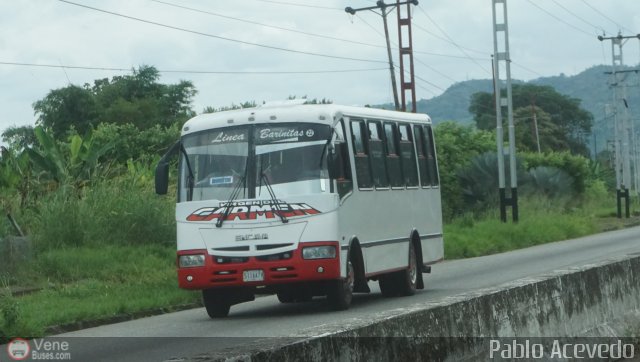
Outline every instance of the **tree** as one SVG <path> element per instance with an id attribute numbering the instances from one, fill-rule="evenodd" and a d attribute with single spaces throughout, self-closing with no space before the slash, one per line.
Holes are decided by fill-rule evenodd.
<path id="1" fill-rule="evenodd" d="M 73 85 L 70 85 L 66 87 L 50 91 L 44 99 L 34 102 L 33 107 L 37 117 L 37 124 L 51 130 L 57 139 L 63 139 L 68 131 L 75 128 L 78 132 L 82 133 L 86 132 L 98 123 L 98 109 L 93 95 L 90 90 Z"/>
<path id="2" fill-rule="evenodd" d="M 552 87 L 529 84 L 515 84 L 512 88 L 512 94 L 514 114 L 514 122 L 520 122 L 519 130 L 527 122 L 531 122 L 533 104 L 538 114 L 538 127 L 541 134 L 541 147 L 551 150 L 558 151 L 568 150 L 575 154 L 589 154 L 582 138 L 586 135 L 590 134 L 593 123 L 593 115 L 579 106 L 582 101 L 559 93 Z M 478 92 L 472 96 L 469 110 L 473 115 L 478 129 L 489 130 L 495 128 L 495 106 L 492 93 Z M 523 141 L 527 137 L 532 138 L 530 134 L 526 136 L 523 131 L 517 131 L 522 138 L 522 142 L 517 142 L 517 147 L 521 150 L 534 150 L 532 142 Z M 503 127 L 506 127 L 506 117 L 504 117 Z"/>
<path id="3" fill-rule="evenodd" d="M 138 70 L 134 70 L 132 75 L 118 76 L 108 79 L 95 80 L 93 86 L 85 85 L 86 88 L 90 88 L 95 97 L 100 109 L 102 123 L 108 123 L 121 124 L 130 123 L 142 130 L 158 125 L 166 126 L 179 122 L 183 122 L 196 114 L 191 108 L 191 99 L 197 92 L 190 81 L 181 81 L 177 84 L 167 85 L 158 83 L 160 73 L 152 66 L 141 66 Z"/>
<path id="4" fill-rule="evenodd" d="M 246 102 L 238 104 L 233 103 L 229 106 L 224 106 L 216 108 L 211 106 L 209 106 L 205 107 L 202 113 L 213 113 L 227 111 L 231 110 L 235 110 L 247 108 L 253 108 L 257 107 L 257 105 L 255 101 L 246 101 Z"/>
<path id="5" fill-rule="evenodd" d="M 125 124 L 133 124 L 140 130 L 148 129 L 156 125 L 169 126 L 175 123 L 180 123 L 196 114 L 191 108 L 191 102 L 197 91 L 190 81 L 181 81 L 177 84 L 159 84 L 159 72 L 152 66 L 141 66 L 130 75 L 118 76 L 95 80 L 93 84 L 86 84 L 82 87 L 71 85 L 51 91 L 42 99 L 34 103 L 33 107 L 37 116 L 37 124 L 51 130 L 56 140 L 63 140 L 75 130 L 80 134 L 85 134 L 102 123 Z"/>
<path id="6" fill-rule="evenodd" d="M 25 126 L 13 126 L 6 129 L 2 134 L 2 140 L 8 144 L 9 148 L 21 150 L 32 146 L 36 144 L 37 140 L 35 135 L 33 126 L 27 125 Z"/>

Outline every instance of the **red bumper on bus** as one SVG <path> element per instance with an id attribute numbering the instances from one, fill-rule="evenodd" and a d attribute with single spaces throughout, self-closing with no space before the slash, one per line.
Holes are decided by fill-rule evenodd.
<path id="1" fill-rule="evenodd" d="M 340 278 L 340 260 L 339 255 L 340 247 L 338 242 L 314 242 L 310 243 L 300 243 L 297 249 L 285 252 L 263 256 L 239 257 L 228 257 L 211 255 L 204 249 L 177 251 L 178 279 L 180 288 L 189 289 L 205 289 L 217 287 L 238 286 L 258 286 L 282 284 L 307 281 L 330 280 Z M 335 246 L 335 258 L 313 259 L 303 259 L 302 249 L 317 246 Z M 204 266 L 188 267 L 180 267 L 179 260 L 181 255 L 204 255 Z"/>

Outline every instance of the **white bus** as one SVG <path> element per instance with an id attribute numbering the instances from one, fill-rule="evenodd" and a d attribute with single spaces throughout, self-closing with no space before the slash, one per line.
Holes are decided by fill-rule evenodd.
<path id="1" fill-rule="evenodd" d="M 316 296 L 326 296 L 330 306 L 336 310 L 348 309 L 354 292 L 369 292 L 368 281 L 377 279 L 383 296 L 410 295 L 425 287 L 422 273 L 430 271 L 430 265 L 443 259 L 443 243 L 440 190 L 435 147 L 430 118 L 425 115 L 337 105 L 289 105 L 285 104 L 199 115 L 184 124 L 181 138 L 160 161 L 156 170 L 156 193 L 167 194 L 170 156 L 179 153 L 178 196 L 176 209 L 177 231 L 177 265 L 180 288 L 202 290 L 204 306 L 211 318 L 226 317 L 232 305 L 254 299 L 256 294 L 276 294 L 281 302 L 307 301 Z"/>

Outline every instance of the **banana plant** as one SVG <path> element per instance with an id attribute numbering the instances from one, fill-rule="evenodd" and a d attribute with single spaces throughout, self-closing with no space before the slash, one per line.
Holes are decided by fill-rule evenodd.
<path id="1" fill-rule="evenodd" d="M 58 185 L 67 184 L 71 184 L 80 187 L 91 181 L 94 177 L 99 165 L 99 160 L 107 151 L 113 147 L 112 143 L 100 147 L 93 142 L 91 133 L 87 134 L 84 138 L 78 135 L 74 135 L 70 136 L 67 143 L 60 142 L 56 142 L 52 134 L 41 127 L 36 127 L 34 130 L 39 147 L 29 148 L 29 156 L 44 177 L 48 178 Z"/>
<path id="2" fill-rule="evenodd" d="M 31 165 L 29 155 L 23 151 L 19 153 L 15 150 L 2 147 L 0 154 L 0 189 L 9 190 L 10 193 L 17 192 L 20 197 L 20 205 L 24 207 L 32 188 L 32 184 Z"/>

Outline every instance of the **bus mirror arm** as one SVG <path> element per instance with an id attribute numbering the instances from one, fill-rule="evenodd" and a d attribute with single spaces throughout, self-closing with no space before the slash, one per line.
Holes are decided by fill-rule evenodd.
<path id="1" fill-rule="evenodd" d="M 329 175 L 330 179 L 340 179 L 345 177 L 342 173 L 342 162 L 344 154 L 343 153 L 345 143 L 337 143 L 332 147 L 330 149 L 330 154 L 328 168 Z"/>
<path id="2" fill-rule="evenodd" d="M 180 141 L 178 141 L 165 153 L 158 163 L 155 172 L 155 190 L 156 194 L 161 195 L 166 195 L 168 191 L 169 173 L 169 160 L 178 150 L 180 145 Z"/>

